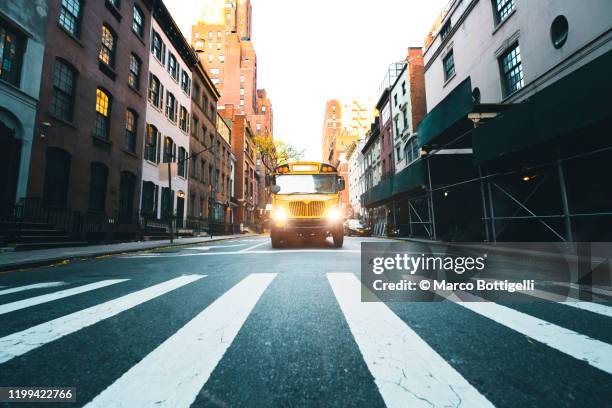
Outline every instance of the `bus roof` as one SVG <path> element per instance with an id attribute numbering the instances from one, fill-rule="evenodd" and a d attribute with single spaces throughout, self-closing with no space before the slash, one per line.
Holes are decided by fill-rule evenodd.
<path id="1" fill-rule="evenodd" d="M 286 163 L 282 165 L 278 166 L 274 169 L 274 173 L 337 173 L 337 168 L 329 164 L 321 162 L 305 161 Z"/>

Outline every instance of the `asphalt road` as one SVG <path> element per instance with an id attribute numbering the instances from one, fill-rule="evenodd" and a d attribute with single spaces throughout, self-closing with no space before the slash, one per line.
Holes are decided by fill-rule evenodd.
<path id="1" fill-rule="evenodd" d="M 207 407 L 355 407 L 461 407 L 605 407 L 612 399 L 612 304 L 604 305 L 595 312 L 554 302 L 468 306 L 450 301 L 430 303 L 360 303 L 360 242 L 374 239 L 346 238 L 344 248 L 335 250 L 331 244 L 272 250 L 268 237 L 237 238 L 216 243 L 73 262 L 64 266 L 0 274 L 0 386 L 76 386 L 77 402 L 49 406 L 136 407 Z M 0 407 L 46 406 L 40 404 L 0 403 Z"/>

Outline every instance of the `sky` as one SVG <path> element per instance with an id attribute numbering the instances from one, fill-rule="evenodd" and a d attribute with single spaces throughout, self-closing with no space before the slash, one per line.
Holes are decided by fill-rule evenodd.
<path id="1" fill-rule="evenodd" d="M 450 0 L 311 0 L 307 1 L 285 0 L 251 0 L 253 12 L 253 42 L 258 60 L 258 88 L 265 88 L 273 106 L 274 116 L 274 137 L 305 151 L 304 159 L 320 161 L 324 112 L 327 100 L 357 98 L 377 100 L 376 92 L 390 64 L 404 59 L 409 46 L 421 46 L 436 17 Z M 167 6 L 186 38 L 190 40 L 191 26 L 199 16 L 201 0 L 164 0 Z"/>

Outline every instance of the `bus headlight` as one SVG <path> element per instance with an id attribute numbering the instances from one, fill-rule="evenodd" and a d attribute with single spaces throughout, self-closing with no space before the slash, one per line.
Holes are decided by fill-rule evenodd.
<path id="1" fill-rule="evenodd" d="M 279 207 L 274 209 L 272 213 L 272 217 L 275 221 L 279 222 L 286 221 L 288 217 L 287 211 L 283 208 Z"/>
<path id="2" fill-rule="evenodd" d="M 332 208 L 328 211 L 327 215 L 327 219 L 330 221 L 335 222 L 341 219 L 341 211 L 337 208 Z"/>

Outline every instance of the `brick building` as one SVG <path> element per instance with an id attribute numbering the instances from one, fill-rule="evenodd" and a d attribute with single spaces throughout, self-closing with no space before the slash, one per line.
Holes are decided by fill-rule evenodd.
<path id="1" fill-rule="evenodd" d="M 230 130 L 214 108 L 220 95 L 210 80 L 210 79 L 199 61 L 194 68 L 193 75 L 192 100 L 192 112 L 189 167 L 189 196 L 187 205 L 188 213 L 188 227 L 196 228 L 208 223 L 221 224 L 231 221 L 230 207 L 231 145 L 231 135 Z"/>
<path id="2" fill-rule="evenodd" d="M 219 110 L 220 115 L 227 123 L 231 125 L 232 143 L 232 151 L 236 160 L 234 174 L 234 195 L 238 204 L 235 215 L 235 222 L 248 225 L 254 223 L 257 203 L 255 202 L 257 185 L 256 174 L 256 156 L 255 145 L 253 139 L 253 133 L 249 125 L 246 115 L 236 112 L 234 105 L 226 105 L 224 109 Z"/>
<path id="3" fill-rule="evenodd" d="M 120 222 L 132 222 L 137 211 L 140 185 L 147 84 L 149 31 L 151 16 L 149 0 L 96 1 L 66 0 L 48 2 L 47 46 L 45 50 L 39 108 L 37 123 L 46 123 L 45 137 L 33 139 L 28 196 L 42 199 L 46 205 L 74 210 L 89 214 L 117 217 Z"/>

